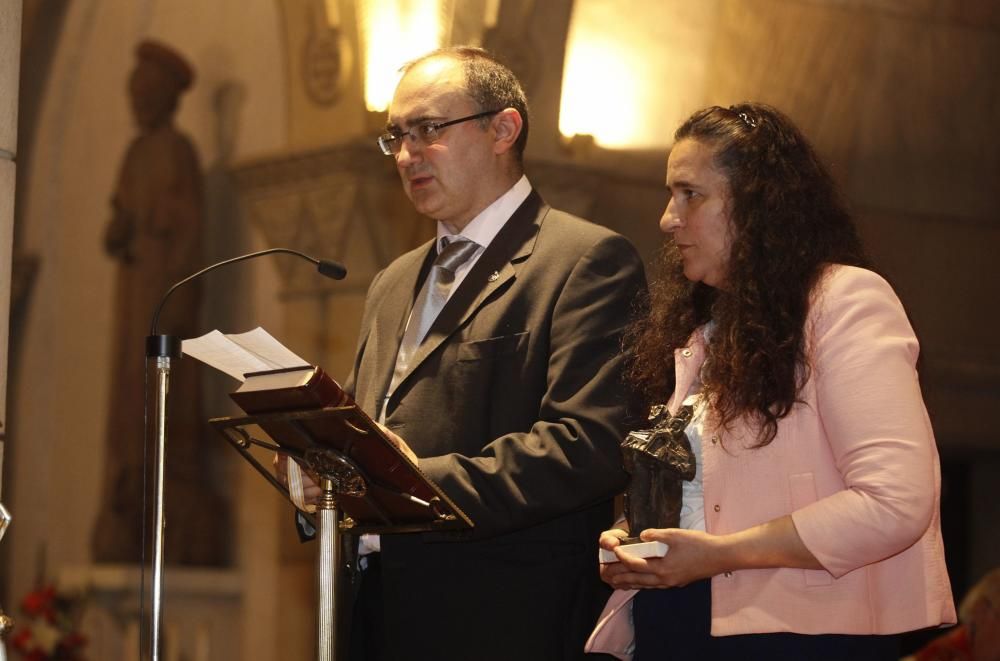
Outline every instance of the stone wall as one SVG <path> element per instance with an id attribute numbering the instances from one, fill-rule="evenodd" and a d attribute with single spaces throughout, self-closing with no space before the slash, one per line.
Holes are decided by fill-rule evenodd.
<path id="1" fill-rule="evenodd" d="M 22 5 L 19 0 L 0 5 L 0 266 L 0 344 L 0 503 L 4 497 L 2 471 L 4 462 L 5 430 L 7 418 L 7 380 L 9 319 L 11 284 L 15 180 L 17 144 L 18 91 L 20 67 L 20 33 Z"/>

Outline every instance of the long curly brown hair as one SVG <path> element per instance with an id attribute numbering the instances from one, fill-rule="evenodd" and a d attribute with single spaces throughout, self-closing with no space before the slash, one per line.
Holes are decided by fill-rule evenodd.
<path id="1" fill-rule="evenodd" d="M 756 103 L 746 103 L 728 108 L 712 107 L 697 111 L 676 130 L 674 143 L 693 139 L 713 149 L 715 165 L 728 179 L 730 197 L 727 206 L 732 240 L 725 285 L 718 289 L 685 280 L 679 251 L 669 241 L 663 248 L 657 279 L 651 284 L 646 314 L 633 323 L 626 334 L 629 379 L 649 405 L 665 402 L 675 386 L 673 350 L 686 346 L 694 330 L 712 320 L 714 324 L 702 373 L 703 389 L 718 423 L 725 427 L 740 417 L 757 429 L 757 447 L 770 443 L 776 435 L 778 421 L 790 412 L 809 373 L 804 336 L 810 295 L 826 264 L 868 265 L 860 240 L 836 186 L 809 143 L 789 119 L 772 107 Z"/>

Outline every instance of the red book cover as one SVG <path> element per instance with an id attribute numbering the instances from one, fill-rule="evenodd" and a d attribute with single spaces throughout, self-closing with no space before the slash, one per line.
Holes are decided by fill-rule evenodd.
<path id="1" fill-rule="evenodd" d="M 332 378 L 319 367 L 305 366 L 299 367 L 246 374 L 246 380 L 230 397 L 247 413 L 252 415 L 277 411 L 304 410 L 352 405 L 353 401 Z"/>

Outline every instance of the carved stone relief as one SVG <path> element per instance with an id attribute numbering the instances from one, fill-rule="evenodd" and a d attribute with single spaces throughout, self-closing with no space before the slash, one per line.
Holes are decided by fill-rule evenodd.
<path id="1" fill-rule="evenodd" d="M 301 67 L 303 84 L 309 99 L 319 106 L 330 106 L 338 101 L 345 76 L 344 72 L 350 66 L 351 56 L 339 25 L 339 12 L 334 16 L 328 16 L 327 11 L 327 4 L 320 0 L 313 0 L 308 12 L 306 37 L 301 50 Z"/>
<path id="2" fill-rule="evenodd" d="M 372 142 L 365 140 L 346 145 L 303 153 L 289 153 L 269 160 L 237 166 L 233 172 L 244 222 L 258 229 L 268 247 L 289 247 L 319 258 L 335 259 L 347 266 L 348 276 L 338 283 L 319 276 L 310 264 L 294 259 L 275 260 L 280 280 L 279 296 L 283 304 L 287 338 L 292 348 L 343 377 L 351 366 L 363 299 L 372 278 L 394 258 L 433 236 L 434 223 L 416 214 L 403 193 L 391 160 L 382 156 Z"/>

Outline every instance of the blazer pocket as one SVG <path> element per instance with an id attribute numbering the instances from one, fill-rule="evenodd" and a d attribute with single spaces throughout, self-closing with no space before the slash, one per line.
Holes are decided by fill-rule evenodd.
<path id="1" fill-rule="evenodd" d="M 495 357 L 520 353 L 526 348 L 530 332 L 526 331 L 518 333 L 462 343 L 458 345 L 458 361 L 473 361 L 494 359 Z"/>
<path id="2" fill-rule="evenodd" d="M 811 471 L 806 473 L 793 474 L 789 476 L 789 484 L 793 511 L 800 509 L 818 500 L 814 475 Z M 806 586 L 818 586 L 831 585 L 833 581 L 832 575 L 825 570 L 803 570 Z"/>

